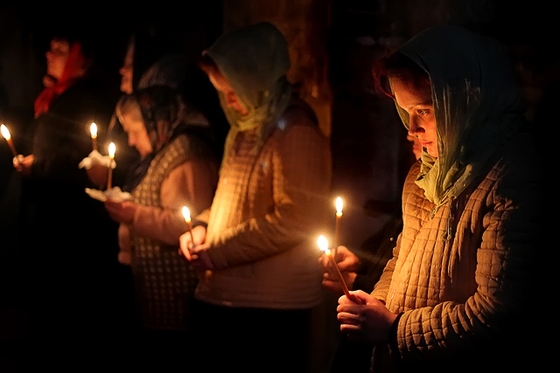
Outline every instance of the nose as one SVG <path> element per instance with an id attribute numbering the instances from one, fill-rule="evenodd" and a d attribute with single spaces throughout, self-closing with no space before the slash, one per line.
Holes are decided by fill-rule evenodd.
<path id="1" fill-rule="evenodd" d="M 416 137 L 419 134 L 424 132 L 424 128 L 420 125 L 419 126 L 418 120 L 413 117 L 410 117 L 409 122 L 408 136 Z"/>

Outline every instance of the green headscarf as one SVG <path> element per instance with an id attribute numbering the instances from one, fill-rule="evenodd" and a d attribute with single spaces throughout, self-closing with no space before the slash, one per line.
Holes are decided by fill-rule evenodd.
<path id="1" fill-rule="evenodd" d="M 511 62 L 504 47 L 495 40 L 475 34 L 463 28 L 447 25 L 439 25 L 423 31 L 399 48 L 399 52 L 410 58 L 425 70 L 429 74 L 437 126 L 439 158 L 435 159 L 424 151 L 422 157 L 422 167 L 417 183 L 425 192 L 428 199 L 436 204 L 436 208 L 456 197 L 478 176 L 485 172 L 489 166 L 487 162 L 496 148 L 514 135 L 524 122 L 524 109 Z M 404 124 L 408 128 L 408 114 L 396 106 Z"/>
<path id="2" fill-rule="evenodd" d="M 224 157 L 226 157 L 233 141 L 239 132 L 247 131 L 255 129 L 259 131 L 260 141 L 257 145 L 257 151 L 274 125 L 276 117 L 284 111 L 291 97 L 292 89 L 287 79 L 286 74 L 290 67 L 290 60 L 286 41 L 282 33 L 270 23 L 262 22 L 253 25 L 229 32 L 223 35 L 203 53 L 207 55 L 215 62 L 219 69 L 249 113 L 244 116 L 226 105 L 223 95 L 219 93 L 220 101 L 231 128 L 226 139 Z"/>

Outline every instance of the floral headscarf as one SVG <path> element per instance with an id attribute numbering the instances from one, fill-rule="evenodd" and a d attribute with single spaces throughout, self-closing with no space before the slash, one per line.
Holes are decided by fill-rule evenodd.
<path id="1" fill-rule="evenodd" d="M 489 159 L 496 148 L 515 134 L 524 122 L 524 108 L 515 78 L 512 65 L 504 47 L 495 40 L 475 34 L 460 27 L 445 25 L 439 25 L 426 30 L 416 36 L 399 48 L 399 52 L 412 59 L 429 74 L 437 126 L 439 156 L 436 160 L 424 151 L 422 157 L 422 168 L 417 183 L 424 190 L 427 197 L 438 206 L 456 197 L 478 176 L 487 170 Z M 404 124 L 408 129 L 408 114 L 396 106 Z"/>
<path id="2" fill-rule="evenodd" d="M 226 105 L 223 95 L 219 94 L 222 108 L 231 127 L 226 140 L 224 156 L 226 156 L 237 133 L 256 129 L 260 131 L 260 146 L 267 135 L 277 116 L 282 113 L 287 106 L 291 96 L 292 89 L 287 79 L 286 74 L 290 67 L 290 60 L 286 41 L 282 33 L 273 24 L 266 22 L 261 22 L 247 27 L 232 31 L 223 35 L 210 47 L 202 53 L 207 55 L 215 62 L 219 69 L 249 113 L 244 116 Z"/>

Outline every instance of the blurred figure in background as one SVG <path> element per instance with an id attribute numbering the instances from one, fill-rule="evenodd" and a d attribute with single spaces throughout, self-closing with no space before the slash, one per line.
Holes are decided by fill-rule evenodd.
<path id="1" fill-rule="evenodd" d="M 265 22 L 256 24 L 224 34 L 202 55 L 201 66 L 219 94 L 222 108 L 231 124 L 225 146 L 216 195 L 210 208 L 193 217 L 193 240 L 188 232 L 181 236 L 181 250 L 201 275 L 195 292 L 197 348 L 194 352 L 202 371 L 226 371 L 261 372 L 263 360 L 267 365 L 264 370 L 278 372 L 308 372 L 311 344 L 311 311 L 322 301 L 321 274 L 316 262 L 320 252 L 316 245 L 317 233 L 324 228 L 328 214 L 331 174 L 331 158 L 329 142 L 320 129 L 315 114 L 308 104 L 299 98 L 286 76 L 290 63 L 286 39 L 274 25 Z"/>
<path id="2" fill-rule="evenodd" d="M 206 137 L 211 141 L 214 152 L 220 157 L 223 150 L 223 145 L 228 128 L 226 119 L 219 105 L 218 96 L 204 73 L 193 63 L 188 61 L 185 54 L 176 48 L 164 47 L 162 42 L 141 32 L 130 36 L 127 44 L 122 66 L 119 70 L 121 77 L 120 89 L 122 93 L 130 94 L 136 89 L 143 88 L 154 85 L 167 85 L 179 91 L 186 107 L 186 121 L 192 124 L 201 124 Z M 121 150 L 116 156 L 117 163 L 125 166 L 117 170 L 115 177 L 115 185 L 122 185 L 127 175 L 122 173 L 138 156 L 136 149 L 127 146 L 127 137 L 118 121 L 117 115 L 113 115 L 109 130 L 109 141 L 115 142 Z M 105 175 L 106 171 L 99 174 Z"/>
<path id="3" fill-rule="evenodd" d="M 35 101 L 34 121 L 30 125 L 26 146 L 22 147 L 23 158 L 14 160 L 14 166 L 22 178 L 20 223 L 22 228 L 20 247 L 22 271 L 21 281 L 25 283 L 23 292 L 29 299 L 32 321 L 30 327 L 33 346 L 57 350 L 41 362 L 41 366 L 61 367 L 68 362 L 68 355 L 83 359 L 95 355 L 97 351 L 83 348 L 82 342 L 100 338 L 104 343 L 113 340 L 114 325 L 113 310 L 114 295 L 112 284 L 118 263 L 114 257 L 119 248 L 116 244 L 117 225 L 111 220 L 101 204 L 88 196 L 83 189 L 96 186 L 89 179 L 84 169 L 77 167 L 93 148 L 89 130 L 91 122 L 96 122 L 99 126 L 108 125 L 113 105 L 105 99 L 106 93 L 98 83 L 99 79 L 93 73 L 97 55 L 88 36 L 63 29 L 53 35 L 46 56 L 47 69 L 43 79 L 44 88 Z"/>
<path id="4" fill-rule="evenodd" d="M 197 277 L 189 262 L 179 254 L 179 236 L 188 228 L 181 210 L 184 205 L 189 208 L 192 214 L 197 214 L 211 204 L 218 176 L 218 160 L 206 138 L 200 137 L 198 127 L 185 121 L 187 112 L 179 92 L 169 86 L 157 85 L 135 90 L 132 94 L 122 96 L 116 107 L 116 114 L 128 137 L 128 144 L 138 149 L 139 157 L 129 170 L 128 177 L 123 189 L 132 193 L 132 201 L 106 200 L 105 206 L 111 217 L 119 223 L 119 262 L 131 266 L 135 290 L 136 302 L 142 328 L 139 336 L 131 336 L 134 353 L 131 364 L 140 368 L 150 368 L 162 371 L 171 371 L 184 361 L 184 354 L 192 351 L 193 343 L 198 343 L 191 334 L 191 305 Z"/>

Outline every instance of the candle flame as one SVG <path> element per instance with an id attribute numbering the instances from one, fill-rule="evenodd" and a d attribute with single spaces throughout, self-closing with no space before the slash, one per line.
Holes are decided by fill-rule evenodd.
<path id="1" fill-rule="evenodd" d="M 185 206 L 183 206 L 182 210 L 182 214 L 184 218 L 187 223 L 191 221 L 190 212 L 190 210 Z"/>
<path id="2" fill-rule="evenodd" d="M 112 160 L 114 158 L 116 150 L 116 147 L 114 143 L 112 142 L 111 142 L 108 147 L 109 156 Z"/>
<path id="3" fill-rule="evenodd" d="M 342 214 L 343 205 L 343 201 L 342 201 L 341 197 L 337 197 L 335 201 L 336 213 L 337 216 L 341 216 Z"/>
<path id="4" fill-rule="evenodd" d="M 92 122 L 90 126 L 90 130 L 91 136 L 93 139 L 97 138 L 97 135 L 98 131 L 97 126 L 95 122 Z"/>
<path id="5" fill-rule="evenodd" d="M 328 247 L 328 241 L 326 237 L 322 235 L 320 235 L 317 240 L 317 243 L 320 249 L 328 255 L 330 252 L 329 248 Z"/>
<path id="6" fill-rule="evenodd" d="M 7 127 L 3 124 L 0 127 L 1 132 L 3 137 L 7 140 L 10 140 L 11 136 L 9 131 Z"/>

